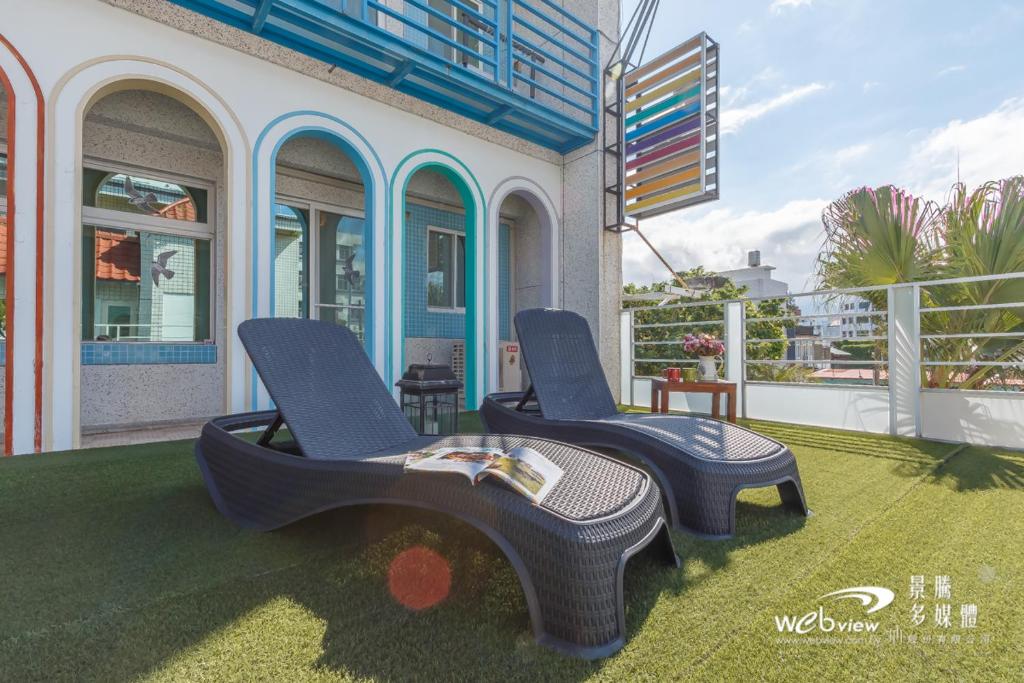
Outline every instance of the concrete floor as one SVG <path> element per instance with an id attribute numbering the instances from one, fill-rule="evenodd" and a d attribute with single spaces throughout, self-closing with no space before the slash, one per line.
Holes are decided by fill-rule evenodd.
<path id="1" fill-rule="evenodd" d="M 192 422 L 145 426 L 137 429 L 125 430 L 99 430 L 81 435 L 81 448 L 92 448 L 110 446 L 118 446 L 159 442 L 192 439 L 198 438 L 205 420 L 200 420 Z"/>

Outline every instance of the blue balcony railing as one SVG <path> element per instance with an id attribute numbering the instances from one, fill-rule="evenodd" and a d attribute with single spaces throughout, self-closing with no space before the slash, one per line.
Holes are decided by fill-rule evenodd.
<path id="1" fill-rule="evenodd" d="M 550 0 L 171 0 L 193 10 L 487 124 L 564 153 L 592 141 L 598 129 L 599 79 L 597 31 Z"/>

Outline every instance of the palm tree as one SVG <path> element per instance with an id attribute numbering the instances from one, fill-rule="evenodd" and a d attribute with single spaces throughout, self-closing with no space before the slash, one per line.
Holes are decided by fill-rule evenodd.
<path id="1" fill-rule="evenodd" d="M 986 183 L 969 194 L 962 182 L 954 186 L 943 219 L 945 251 L 942 275 L 951 278 L 1024 272 L 1024 177 L 1017 177 Z M 928 350 L 932 357 L 943 360 L 1021 361 L 1024 354 L 1024 304 L 1020 307 L 963 310 L 926 314 L 921 324 L 924 330 L 1014 334 L 1021 333 L 1021 337 L 976 337 L 968 339 L 936 340 Z M 935 306 L 963 306 L 1024 303 L 1024 279 L 1008 279 L 939 286 L 934 294 L 941 301 Z M 1009 374 L 998 366 L 978 366 L 970 369 L 958 384 L 963 388 L 973 388 L 1019 375 L 1011 370 Z M 952 382 L 950 366 L 940 366 L 933 369 L 930 385 L 949 386 Z"/>
<path id="2" fill-rule="evenodd" d="M 945 206 L 922 200 L 892 186 L 856 189 L 827 207 L 823 215 L 826 245 L 818 265 L 819 284 L 827 288 L 851 288 L 935 279 L 1024 272 L 1024 178 L 1016 177 L 988 183 L 969 193 L 963 183 L 955 185 Z M 922 289 L 922 333 L 980 333 L 973 338 L 927 340 L 922 353 L 926 359 L 940 361 L 1019 361 L 1024 355 L 1024 307 L 960 310 L 927 313 L 928 308 L 1024 302 L 1024 281 L 1017 279 L 935 286 Z M 923 380 L 928 386 L 972 388 L 991 384 L 1018 374 L 993 366 L 964 367 L 937 364 L 924 372 Z M 864 293 L 879 311 L 885 308 L 885 292 Z M 1021 338 L 983 336 L 990 333 L 1021 333 Z"/>
<path id="3" fill-rule="evenodd" d="M 941 256 L 939 245 L 941 211 L 934 203 L 915 198 L 905 191 L 890 185 L 874 189 L 865 187 L 851 191 L 827 207 L 822 216 L 825 232 L 825 247 L 819 259 L 819 281 L 823 287 L 834 289 L 864 287 L 930 279 L 937 275 Z M 864 295 L 880 310 L 885 309 L 884 292 Z"/>

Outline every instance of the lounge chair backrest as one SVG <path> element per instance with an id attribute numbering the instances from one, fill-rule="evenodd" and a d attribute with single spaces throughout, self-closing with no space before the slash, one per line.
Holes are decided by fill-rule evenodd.
<path id="1" fill-rule="evenodd" d="M 363 455 L 407 441 L 417 435 L 372 365 L 357 337 L 347 328 L 323 321 L 291 318 L 246 320 L 238 326 L 238 334 L 262 380 L 296 443 L 306 457 L 317 459 L 335 459 Z"/>
<path id="2" fill-rule="evenodd" d="M 517 313 L 514 320 L 525 363 L 542 412 L 546 419 L 601 419 L 618 413 L 617 406 L 609 389 L 588 322 L 576 312 L 552 309 L 530 309 Z"/>

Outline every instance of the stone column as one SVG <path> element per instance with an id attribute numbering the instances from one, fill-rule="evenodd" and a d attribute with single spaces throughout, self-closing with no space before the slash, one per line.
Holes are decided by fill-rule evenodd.
<path id="1" fill-rule="evenodd" d="M 890 433 L 899 436 L 920 436 L 920 400 L 921 380 L 919 314 L 920 291 L 916 285 L 900 285 L 888 289 L 889 328 L 888 333 L 888 360 L 890 415 Z"/>
<path id="2" fill-rule="evenodd" d="M 620 235 L 604 230 L 603 135 L 600 131 L 593 143 L 565 155 L 563 170 L 563 222 L 561 236 L 562 267 L 561 272 L 562 307 L 579 312 L 587 319 L 596 338 L 605 374 L 616 400 L 620 400 L 620 318 L 622 281 L 621 268 L 622 240 Z M 599 30 L 600 62 L 601 72 L 617 42 L 620 21 L 618 0 L 564 0 L 563 7 Z"/>

